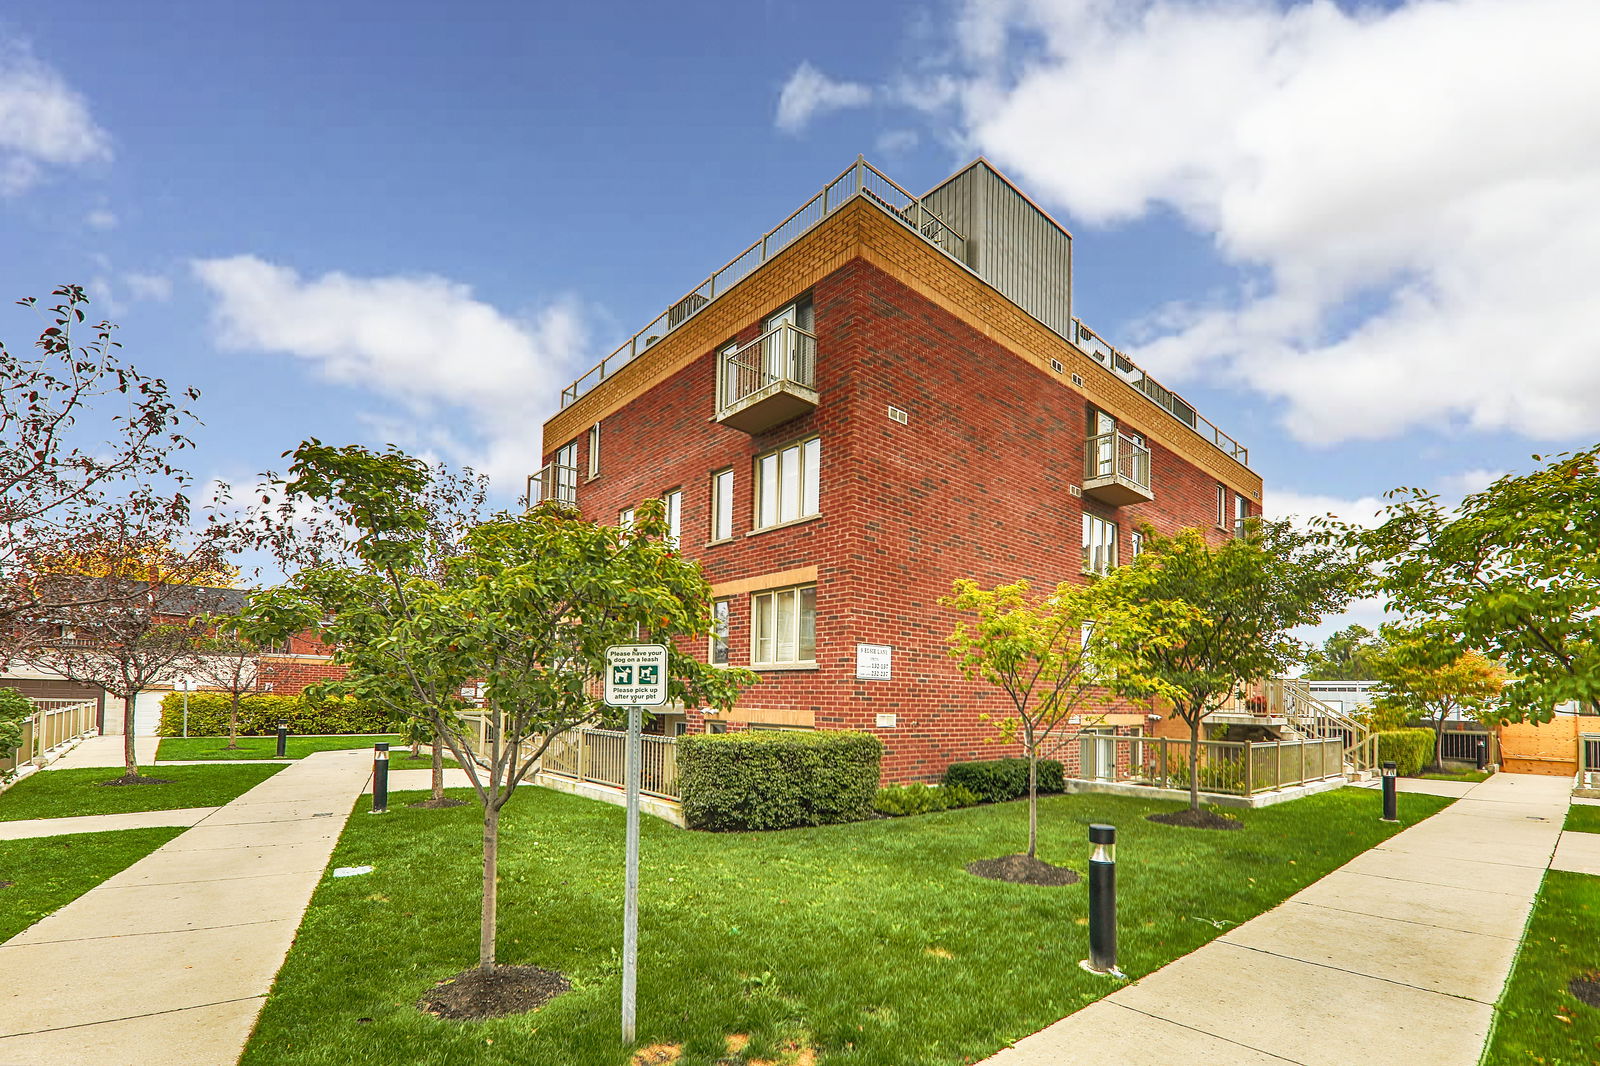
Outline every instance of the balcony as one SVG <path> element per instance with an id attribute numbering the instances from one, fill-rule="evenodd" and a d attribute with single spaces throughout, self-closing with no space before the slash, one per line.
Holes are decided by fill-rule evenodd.
<path id="1" fill-rule="evenodd" d="M 575 508 L 577 503 L 578 468 L 574 465 L 568 465 L 552 462 L 528 477 L 525 501 L 530 508 L 547 501 L 552 501 Z"/>
<path id="2" fill-rule="evenodd" d="M 1121 433 L 1109 432 L 1089 437 L 1086 444 L 1086 467 L 1082 489 L 1084 496 L 1112 506 L 1149 502 L 1154 499 L 1151 483 L 1151 459 L 1149 450 L 1141 443 Z"/>
<path id="3" fill-rule="evenodd" d="M 754 435 L 810 412 L 818 405 L 818 394 L 815 389 L 815 335 L 793 324 L 781 323 L 753 341 L 722 353 L 718 361 L 716 421 L 724 426 Z"/>

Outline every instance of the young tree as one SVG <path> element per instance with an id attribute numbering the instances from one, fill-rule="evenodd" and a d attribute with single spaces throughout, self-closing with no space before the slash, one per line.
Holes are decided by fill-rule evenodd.
<path id="1" fill-rule="evenodd" d="M 968 679 L 982 679 L 1001 688 L 1011 706 L 998 725 L 1002 740 L 1019 743 L 1028 762 L 1028 859 L 1036 858 L 1038 813 L 1038 763 L 1105 720 L 1105 712 L 1082 714 L 1092 704 L 1105 705 L 1107 679 L 1116 677 L 1122 690 L 1175 698 L 1180 694 L 1159 677 L 1143 671 L 1131 648 L 1171 640 L 1178 622 L 1196 613 L 1190 605 L 1159 601 L 1136 606 L 1126 598 L 1126 583 L 1113 576 L 1088 584 L 1062 583 L 1042 599 L 1030 596 L 1030 584 L 1023 580 L 985 590 L 969 579 L 955 581 L 951 595 L 938 601 L 942 606 L 977 616 L 958 622 L 949 639 L 951 653 Z"/>
<path id="2" fill-rule="evenodd" d="M 1245 534 L 1212 546 L 1198 529 L 1188 529 L 1169 539 L 1147 527 L 1145 550 L 1124 572 L 1136 602 L 1184 601 L 1198 609 L 1194 614 L 1166 618 L 1164 639 L 1131 649 L 1141 672 L 1157 678 L 1179 694 L 1173 701 L 1173 713 L 1189 727 L 1190 810 L 1199 812 L 1199 740 L 1204 721 L 1234 695 L 1254 683 L 1283 672 L 1302 659 L 1302 646 L 1289 635 L 1293 629 L 1314 623 L 1345 606 L 1366 575 L 1346 550 L 1318 535 L 1296 532 L 1288 523 L 1251 520 Z"/>
<path id="3" fill-rule="evenodd" d="M 229 735 L 227 749 L 237 749 L 238 725 L 241 696 L 255 690 L 260 678 L 260 647 L 238 630 L 238 615 L 212 617 L 203 621 L 202 626 L 210 628 L 210 633 L 196 638 L 195 657 L 189 668 L 190 675 L 208 688 L 227 692 L 230 696 Z"/>
<path id="4" fill-rule="evenodd" d="M 23 723 L 37 711 L 34 703 L 14 688 L 0 687 L 0 758 L 13 758 L 21 742 Z M 13 776 L 14 770 L 0 772 L 0 783 Z"/>
<path id="5" fill-rule="evenodd" d="M 1504 688 L 1499 713 L 1507 720 L 1546 721 L 1560 703 L 1575 700 L 1587 705 L 1591 714 L 1600 714 L 1600 446 L 1586 451 L 1534 458 L 1546 465 L 1529 473 L 1505 476 L 1448 511 L 1435 495 L 1413 488 L 1392 491 L 1384 522 L 1374 530 L 1348 530 L 1348 536 L 1380 570 L 1380 589 L 1404 616 L 1421 621 L 1456 646 L 1480 649 L 1508 671 L 1512 679 Z"/>
<path id="6" fill-rule="evenodd" d="M 1307 653 L 1302 677 L 1308 680 L 1328 681 L 1335 680 L 1372 680 L 1376 678 L 1374 659 L 1385 650 L 1386 643 L 1383 637 L 1364 626 L 1353 624 L 1327 637 L 1321 648 L 1313 648 Z"/>
<path id="7" fill-rule="evenodd" d="M 1506 672 L 1481 653 L 1458 645 L 1420 627 L 1386 627 L 1387 647 L 1374 660 L 1375 678 L 1382 685 L 1371 707 L 1374 717 L 1400 723 L 1417 719 L 1429 720 L 1435 732 L 1435 766 L 1442 770 L 1444 762 L 1443 737 L 1446 720 L 1458 712 L 1482 719 L 1494 709 L 1506 680 Z"/>
<path id="8" fill-rule="evenodd" d="M 58 556 L 102 527 L 109 512 L 142 516 L 156 526 L 187 526 L 190 504 L 183 491 L 188 476 L 173 463 L 175 453 L 192 446 L 185 429 L 197 420 L 184 404 L 199 398 L 192 388 L 175 394 L 165 381 L 141 374 L 119 355 L 112 323 L 86 324 L 88 299 L 81 287 L 68 285 L 54 290 L 49 307 L 29 297 L 18 303 L 41 312 L 46 322 L 30 354 L 0 346 L 0 654 L 8 653 L 41 609 L 77 606 L 101 589 L 40 581 L 37 561 Z"/>
<path id="9" fill-rule="evenodd" d="M 704 666 L 678 647 L 674 640 L 705 635 L 711 626 L 709 587 L 699 568 L 666 544 L 668 529 L 660 501 L 646 501 L 630 531 L 594 525 L 550 505 L 518 515 L 502 514 L 469 528 L 426 576 L 418 559 L 427 552 L 426 466 L 400 452 L 328 447 L 310 441 L 297 450 L 286 492 L 324 502 L 353 528 L 358 567 L 320 566 L 299 572 L 287 585 L 255 597 L 251 613 L 289 633 L 318 623 L 348 675 L 330 686 L 405 712 L 424 714 L 466 772 L 483 810 L 483 875 L 479 967 L 485 974 L 496 967 L 498 829 L 501 812 L 556 736 L 600 716 L 599 680 L 608 645 L 652 640 L 669 646 L 669 691 L 673 699 L 728 707 L 749 673 Z M 471 757 L 462 688 L 480 682 L 488 728 L 487 750 Z"/>

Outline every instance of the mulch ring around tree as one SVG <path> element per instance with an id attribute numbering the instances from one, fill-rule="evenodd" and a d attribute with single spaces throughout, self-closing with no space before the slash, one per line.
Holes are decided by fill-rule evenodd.
<path id="1" fill-rule="evenodd" d="M 140 775 L 136 772 L 129 772 L 117 778 L 99 783 L 101 787 L 106 787 L 132 785 L 160 785 L 173 783 L 171 779 L 163 779 Z"/>
<path id="2" fill-rule="evenodd" d="M 503 965 L 486 972 L 476 967 L 439 982 L 416 1005 L 418 1009 L 443 1019 L 469 1021 L 483 1020 L 528 1012 L 537 1009 L 571 987 L 569 981 L 560 973 L 533 966 L 511 966 Z"/>
<path id="3" fill-rule="evenodd" d="M 1212 811 L 1184 809 L 1176 812 L 1146 815 L 1146 820 L 1161 824 L 1192 828 L 1220 830 L 1239 830 L 1245 828 L 1244 823 L 1234 818 L 1218 814 Z"/>
<path id="4" fill-rule="evenodd" d="M 1600 971 L 1589 971 L 1573 977 L 1569 982 L 1568 987 L 1571 994 L 1586 1005 L 1593 1007 L 1600 1007 Z"/>
<path id="5" fill-rule="evenodd" d="M 451 797 L 442 797 L 436 800 L 431 798 L 423 801 L 416 801 L 407 805 L 411 807 L 430 809 L 439 809 L 456 807 L 468 805 L 468 801 Z"/>
<path id="6" fill-rule="evenodd" d="M 965 867 L 968 872 L 979 877 L 1011 883 L 1047 886 L 1063 886 L 1077 883 L 1080 879 L 1079 874 L 1070 868 L 1053 865 L 1021 853 L 972 862 Z"/>

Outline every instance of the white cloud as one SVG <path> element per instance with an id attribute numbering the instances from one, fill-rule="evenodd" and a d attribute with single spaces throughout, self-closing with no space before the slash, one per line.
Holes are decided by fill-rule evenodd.
<path id="1" fill-rule="evenodd" d="M 123 282 L 134 299 L 163 302 L 170 300 L 173 289 L 172 280 L 163 275 L 131 272 L 123 275 Z"/>
<path id="2" fill-rule="evenodd" d="M 778 128 L 790 133 L 800 133 L 813 117 L 836 111 L 865 105 L 873 99 L 873 90 L 863 84 L 833 80 L 804 60 L 795 70 L 780 92 L 776 118 Z"/>
<path id="3" fill-rule="evenodd" d="M 488 473 L 506 491 L 536 466 L 541 453 L 541 424 L 587 346 L 581 312 L 571 301 L 552 304 L 525 319 L 514 318 L 475 297 L 469 287 L 434 275 L 359 277 L 334 272 L 311 278 L 251 255 L 195 261 L 193 271 L 217 299 L 214 318 L 223 347 L 289 354 L 310 363 L 329 380 L 367 389 L 399 402 L 422 419 L 421 428 L 407 432 L 404 420 L 379 422 L 396 433 L 396 444 L 442 454 Z M 462 415 L 453 431 L 438 415 L 453 411 Z"/>
<path id="4" fill-rule="evenodd" d="M 119 224 L 119 219 L 114 213 L 106 209 L 101 208 L 92 210 L 86 214 L 84 221 L 89 226 L 95 229 L 106 230 L 114 228 Z"/>
<path id="5" fill-rule="evenodd" d="M 49 167 L 72 167 L 110 159 L 110 136 L 95 123 L 82 96 L 70 88 L 52 68 L 40 62 L 21 44 L 0 42 L 0 195 L 16 195 L 37 184 Z"/>
<path id="6" fill-rule="evenodd" d="M 902 156 L 912 151 L 918 146 L 920 139 L 917 131 L 909 129 L 894 129 L 880 134 L 875 141 L 876 150 L 886 156 Z"/>
<path id="7" fill-rule="evenodd" d="M 1157 375 L 1178 379 L 1203 370 L 1281 401 L 1286 429 L 1307 442 L 1387 438 L 1418 426 L 1450 426 L 1560 440 L 1600 430 L 1600 304 L 1590 291 L 1600 269 L 1600 70 L 1591 45 L 1600 35 L 1600 6 L 1589 0 L 1411 0 L 1389 11 L 1372 5 L 1345 10 L 1326 0 L 1282 6 L 1262 0 L 969 0 L 954 23 L 959 117 L 969 143 L 1080 221 L 1112 225 L 1167 206 L 1204 232 L 1249 281 L 1228 300 L 1163 308 L 1141 326 L 1151 339 L 1138 353 Z M 943 93 L 949 71 L 926 75 Z"/>
<path id="8" fill-rule="evenodd" d="M 1266 517 L 1272 519 L 1288 519 L 1302 525 L 1313 519 L 1331 515 L 1343 521 L 1364 526 L 1375 526 L 1379 520 L 1379 513 L 1386 502 L 1375 496 L 1348 498 L 1325 494 L 1303 493 L 1266 486 L 1263 490 L 1262 510 Z"/>

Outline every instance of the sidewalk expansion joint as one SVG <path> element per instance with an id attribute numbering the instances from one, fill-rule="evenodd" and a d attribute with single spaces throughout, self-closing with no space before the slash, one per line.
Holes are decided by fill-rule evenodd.
<path id="1" fill-rule="evenodd" d="M 1520 936 L 1510 936 L 1502 934 L 1482 932 L 1431 922 L 1374 914 L 1369 911 L 1354 910 L 1325 903 L 1291 900 L 1286 902 L 1294 903 L 1301 906 L 1315 907 L 1343 914 L 1353 915 L 1363 918 L 1399 922 L 1406 924 L 1475 936 L 1482 936 L 1500 940 L 1519 940 Z"/>
<path id="2" fill-rule="evenodd" d="M 96 1020 L 21 1032 L 0 1034 L 0 1042 L 8 1039 L 83 1028 L 183 1012 L 196 1009 L 266 999 L 266 994 L 246 996 L 204 1003 L 199 1003 L 162 1010 L 124 1016 L 105 1018 Z"/>
<path id="3" fill-rule="evenodd" d="M 1301 1060 L 1291 1059 L 1259 1047 L 1216 1034 L 1206 1029 L 1121 1003 L 1116 1002 L 1110 997 L 1100 1002 L 1112 1003 L 1119 1008 L 1143 1015 L 1149 1018 L 1185 1029 L 1225 1043 L 1240 1047 L 1294 1066 L 1307 1066 Z"/>
<path id="4" fill-rule="evenodd" d="M 1287 955 L 1283 953 L 1233 942 L 1228 942 L 1230 946 L 1319 968 L 1343 973 L 1400 987 L 1408 988 L 1428 994 L 1450 998 L 1494 1008 L 1495 1002 L 1476 999 L 1472 997 L 1417 985 L 1405 981 L 1383 977 L 1346 967 L 1304 958 L 1296 955 Z"/>
<path id="5" fill-rule="evenodd" d="M 280 918 L 202 926 L 186 926 L 181 928 L 153 930 L 78 937 L 68 937 L 52 940 L 37 940 L 20 943 L 9 941 L 0 945 L 0 952 L 10 949 L 22 949 L 69 943 L 124 939 L 135 937 L 168 935 L 206 931 L 243 928 L 253 926 L 280 924 L 290 921 L 298 926 L 299 918 Z"/>

